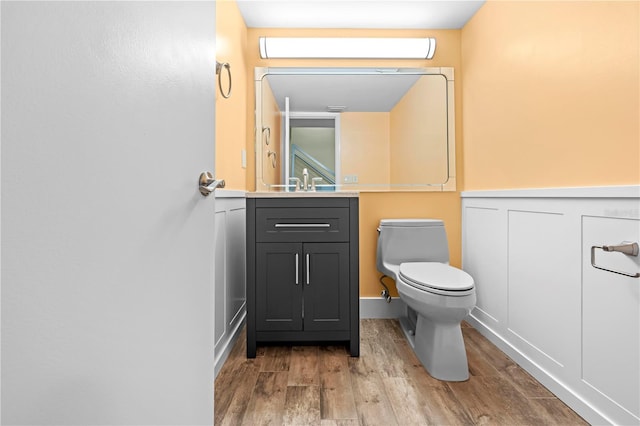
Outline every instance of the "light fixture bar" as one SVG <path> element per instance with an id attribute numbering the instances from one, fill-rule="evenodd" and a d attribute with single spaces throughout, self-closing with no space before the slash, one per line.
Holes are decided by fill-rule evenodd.
<path id="1" fill-rule="evenodd" d="M 305 38 L 283 37 L 259 37 L 260 57 L 264 59 L 295 58 L 342 59 L 432 59 L 435 52 L 436 38 Z"/>

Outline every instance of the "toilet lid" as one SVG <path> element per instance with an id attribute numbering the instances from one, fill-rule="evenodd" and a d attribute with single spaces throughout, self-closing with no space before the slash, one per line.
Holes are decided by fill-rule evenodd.
<path id="1" fill-rule="evenodd" d="M 404 281 L 418 288 L 422 287 L 426 290 L 433 289 L 453 292 L 468 291 L 474 287 L 474 282 L 472 276 L 461 270 L 443 263 L 433 262 L 410 262 L 401 264 L 399 274 Z"/>

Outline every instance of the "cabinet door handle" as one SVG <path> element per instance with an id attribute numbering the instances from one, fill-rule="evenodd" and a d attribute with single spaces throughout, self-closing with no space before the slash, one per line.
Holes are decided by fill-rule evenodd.
<path id="1" fill-rule="evenodd" d="M 299 255 L 297 252 L 295 255 L 295 284 L 298 285 L 299 283 Z"/>
<path id="2" fill-rule="evenodd" d="M 309 285 L 310 283 L 310 256 L 308 252 L 306 255 L 306 284 Z"/>
<path id="3" fill-rule="evenodd" d="M 277 223 L 273 226 L 276 228 L 328 228 L 332 226 L 328 223 Z"/>

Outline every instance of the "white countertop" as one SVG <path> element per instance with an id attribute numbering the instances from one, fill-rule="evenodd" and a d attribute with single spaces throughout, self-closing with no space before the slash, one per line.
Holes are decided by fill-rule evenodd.
<path id="1" fill-rule="evenodd" d="M 272 192 L 267 191 L 263 192 L 246 192 L 246 198 L 355 198 L 359 197 L 359 193 L 355 191 L 341 192 L 343 191 L 333 192 L 322 191 L 316 192 L 306 192 L 302 191 L 294 192 Z"/>
<path id="2" fill-rule="evenodd" d="M 221 189 L 217 189 L 214 193 L 215 194 L 215 198 L 245 198 L 246 194 L 246 191 L 238 190 Z"/>

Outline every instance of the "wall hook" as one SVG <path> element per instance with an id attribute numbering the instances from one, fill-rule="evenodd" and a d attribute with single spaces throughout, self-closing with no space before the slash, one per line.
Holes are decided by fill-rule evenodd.
<path id="1" fill-rule="evenodd" d="M 277 166 L 277 153 L 273 151 L 269 150 L 268 150 L 267 154 L 268 158 L 271 158 L 271 163 L 273 168 L 275 169 Z"/>
<path id="2" fill-rule="evenodd" d="M 271 132 L 270 127 L 263 127 L 262 130 L 262 132 L 265 136 L 265 144 L 268 146 L 270 144 Z"/>

